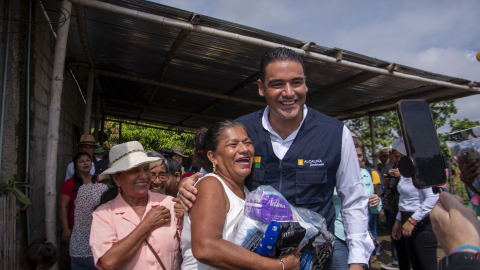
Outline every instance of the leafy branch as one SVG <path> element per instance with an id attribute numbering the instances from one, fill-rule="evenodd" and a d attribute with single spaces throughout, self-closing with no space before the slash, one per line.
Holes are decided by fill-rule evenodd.
<path id="1" fill-rule="evenodd" d="M 24 204 L 28 205 L 32 204 L 29 198 L 25 196 L 25 194 L 18 188 L 26 187 L 33 188 L 33 185 L 29 184 L 30 183 L 16 181 L 17 179 L 17 175 L 14 175 L 13 178 L 1 183 L 0 184 L 0 196 L 6 195 L 11 192 L 18 200 Z"/>

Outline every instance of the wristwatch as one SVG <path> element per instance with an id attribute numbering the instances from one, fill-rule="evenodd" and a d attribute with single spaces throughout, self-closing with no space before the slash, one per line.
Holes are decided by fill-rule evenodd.
<path id="1" fill-rule="evenodd" d="M 369 268 L 367 264 L 354 263 L 350 265 L 358 265 L 362 266 L 364 270 L 368 270 L 368 268 Z"/>

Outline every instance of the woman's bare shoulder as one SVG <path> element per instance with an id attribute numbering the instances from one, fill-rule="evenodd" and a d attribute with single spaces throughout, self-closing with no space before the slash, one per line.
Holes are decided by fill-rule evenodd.
<path id="1" fill-rule="evenodd" d="M 220 179 L 216 178 L 217 177 L 210 175 L 208 175 L 199 180 L 195 186 L 199 191 L 200 193 L 200 190 L 204 190 L 219 189 L 219 188 L 223 190 L 223 186 Z"/>

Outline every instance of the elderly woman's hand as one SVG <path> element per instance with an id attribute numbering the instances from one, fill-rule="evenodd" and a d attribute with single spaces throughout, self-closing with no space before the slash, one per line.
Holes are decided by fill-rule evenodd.
<path id="1" fill-rule="evenodd" d="M 145 217 L 145 222 L 150 225 L 152 231 L 156 229 L 169 222 L 170 222 L 171 217 L 170 210 L 164 206 L 159 206 L 150 210 Z"/>
<path id="2" fill-rule="evenodd" d="M 178 197 L 171 200 L 174 202 L 175 202 L 174 208 L 175 214 L 177 218 L 183 220 L 184 216 L 185 209 L 184 211 L 183 207 L 180 202 L 180 199 Z"/>

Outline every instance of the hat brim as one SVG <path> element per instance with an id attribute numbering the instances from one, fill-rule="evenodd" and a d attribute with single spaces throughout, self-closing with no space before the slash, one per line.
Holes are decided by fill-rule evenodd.
<path id="1" fill-rule="evenodd" d="M 136 167 L 143 164 L 157 162 L 162 160 L 163 162 L 163 158 L 153 157 L 137 156 L 133 156 L 129 158 L 124 158 L 117 161 L 113 163 L 111 167 L 101 173 L 101 175 L 110 174 L 108 175 L 126 171 L 128 170 Z"/>
<path id="2" fill-rule="evenodd" d="M 97 144 L 94 142 L 80 142 L 76 145 L 77 149 L 80 145 L 91 145 L 95 146 L 95 149 L 97 149 L 101 147 L 101 146 Z"/>
<path id="3" fill-rule="evenodd" d="M 181 153 L 174 152 L 175 154 L 181 156 L 185 158 L 190 156 L 189 155 L 179 154 Z"/>

